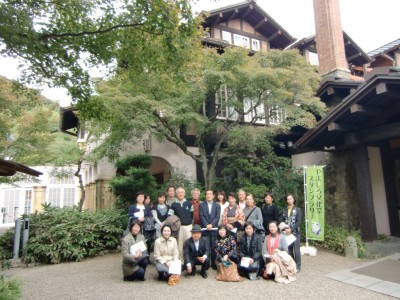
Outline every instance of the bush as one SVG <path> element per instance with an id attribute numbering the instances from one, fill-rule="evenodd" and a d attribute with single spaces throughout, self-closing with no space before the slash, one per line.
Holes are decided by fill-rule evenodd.
<path id="1" fill-rule="evenodd" d="M 359 231 L 354 231 L 348 230 L 342 227 L 337 227 L 333 226 L 325 225 L 324 241 L 313 241 L 315 240 L 310 241 L 313 245 L 317 245 L 323 248 L 337 252 L 341 254 L 345 254 L 346 245 L 346 241 L 347 237 L 352 236 L 356 239 L 358 250 L 359 257 L 364 257 L 366 250 Z"/>
<path id="2" fill-rule="evenodd" d="M 4 234 L 0 235 L 0 261 L 3 261 L 12 258 L 13 254 L 14 231 L 14 228 L 12 228 L 5 232 Z"/>
<path id="3" fill-rule="evenodd" d="M 68 261 L 82 261 L 84 258 L 103 254 L 103 250 L 109 250 L 116 249 L 119 244 L 123 230 L 126 226 L 127 219 L 126 214 L 116 209 L 92 212 L 93 211 L 84 211 L 80 212 L 77 208 L 55 208 L 46 206 L 43 212 L 31 214 L 30 235 L 24 259 L 25 263 L 33 263 L 37 262 L 46 263 L 58 263 Z"/>
<path id="4" fill-rule="evenodd" d="M 152 157 L 147 154 L 135 154 L 123 158 L 117 161 L 115 165 L 117 168 L 117 174 L 111 179 L 110 184 L 112 191 L 117 196 L 116 207 L 126 210 L 130 204 L 136 202 L 135 195 L 139 191 L 153 195 L 156 184 L 155 179 L 151 174 L 149 169 L 152 162 Z"/>
<path id="5" fill-rule="evenodd" d="M 21 294 L 20 289 L 20 282 L 14 279 L 5 279 L 3 275 L 0 275 L 0 299 L 5 300 L 12 300 L 19 299 Z"/>

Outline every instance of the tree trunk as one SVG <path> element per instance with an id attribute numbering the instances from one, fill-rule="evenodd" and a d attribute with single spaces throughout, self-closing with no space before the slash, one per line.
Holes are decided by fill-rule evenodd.
<path id="1" fill-rule="evenodd" d="M 83 206 L 85 198 L 85 191 L 83 183 L 82 175 L 80 173 L 81 168 L 82 164 L 82 160 L 79 160 L 78 163 L 78 168 L 76 172 L 75 171 L 74 176 L 78 177 L 79 181 L 79 186 L 81 193 L 80 202 L 79 200 L 78 206 L 80 211 L 82 211 Z"/>

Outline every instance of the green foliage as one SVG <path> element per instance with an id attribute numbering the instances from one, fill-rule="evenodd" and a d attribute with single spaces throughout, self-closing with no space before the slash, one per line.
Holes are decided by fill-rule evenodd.
<path id="1" fill-rule="evenodd" d="M 124 158 L 124 159 L 119 160 L 114 164 L 117 168 L 117 173 L 121 175 L 126 175 L 132 167 L 141 168 L 150 168 L 150 167 L 152 163 L 152 158 L 150 155 L 144 154 L 134 154 L 136 155 L 131 155 Z"/>
<path id="2" fill-rule="evenodd" d="M 14 279 L 7 279 L 3 276 L 5 275 L 0 275 L 0 299 L 5 300 L 16 300 L 20 298 L 21 294 L 20 287 L 20 283 L 18 280 Z"/>
<path id="3" fill-rule="evenodd" d="M 30 214 L 30 235 L 24 259 L 25 263 L 51 263 L 55 264 L 68 261 L 81 261 L 87 257 L 100 255 L 106 250 L 116 249 L 120 242 L 120 238 L 126 225 L 126 214 L 117 209 L 92 211 L 84 211 L 80 212 L 77 208 L 58 208 L 45 206 L 43 212 Z"/>
<path id="4" fill-rule="evenodd" d="M 223 187 L 226 191 L 235 191 L 241 188 L 250 193 L 254 193 L 256 203 L 260 205 L 264 203 L 264 193 L 268 191 L 273 193 L 275 203 L 281 208 L 286 205 L 284 197 L 287 193 L 292 193 L 301 198 L 302 193 L 302 182 L 303 178 L 301 174 L 291 168 L 291 162 L 289 158 L 276 156 L 273 146 L 274 144 L 274 134 L 273 129 L 269 128 L 243 126 L 234 128 L 228 136 L 226 149 L 227 157 L 224 162 L 224 167 L 223 174 L 227 181 Z"/>
<path id="5" fill-rule="evenodd" d="M 31 165 L 41 165 L 49 163 L 57 165 L 75 163 L 79 157 L 79 152 L 76 146 L 76 141 L 71 137 L 58 132 L 59 116 L 59 104 L 53 103 L 41 96 L 34 90 L 26 89 L 7 79 L 0 77 L 0 157 L 7 157 L 20 163 Z"/>
<path id="6" fill-rule="evenodd" d="M 254 115 L 253 119 L 248 121 L 248 125 L 254 124 L 262 118 L 266 118 L 264 107 L 277 107 L 285 112 L 287 118 L 282 124 L 268 127 L 268 132 L 264 134 L 271 138 L 277 135 L 286 133 L 294 126 L 312 128 L 316 123 L 316 115 L 323 115 L 325 110 L 324 104 L 313 95 L 318 85 L 319 79 L 313 68 L 295 51 L 270 51 L 249 56 L 248 50 L 237 47 L 224 49 L 224 54 L 220 55 L 213 49 L 199 49 L 193 46 L 189 50 L 189 58 L 183 59 L 178 72 L 166 73 L 165 69 L 150 69 L 133 77 L 123 68 L 107 82 L 103 82 L 97 86 L 98 96 L 91 101 L 89 109 L 98 112 L 89 120 L 94 139 L 106 136 L 94 151 L 98 159 L 105 156 L 114 160 L 123 148 L 132 141 L 150 133 L 152 138 L 171 141 L 187 155 L 200 163 L 204 176 L 205 186 L 210 188 L 214 185 L 217 162 L 221 159 L 220 153 L 228 142 L 232 142 L 231 134 L 241 139 L 239 153 L 247 147 L 246 135 L 242 135 L 234 129 L 243 127 L 244 116 Z M 226 120 L 217 117 L 220 110 L 213 113 L 215 96 L 225 85 L 230 89 L 226 101 L 226 111 L 230 114 Z M 181 128 L 193 128 L 196 151 L 188 147 L 179 132 Z M 206 115 L 202 114 L 204 103 L 209 108 Z M 244 102 L 251 99 L 253 104 L 248 108 Z M 254 130 L 254 136 L 261 135 Z"/>
<path id="7" fill-rule="evenodd" d="M 327 249 L 334 251 L 341 254 L 345 254 L 346 246 L 346 241 L 347 237 L 351 236 L 355 238 L 357 243 L 359 257 L 364 257 L 366 250 L 365 245 L 363 242 L 359 231 L 349 230 L 342 227 L 332 226 L 326 224 L 325 227 L 324 241 L 313 241 L 315 240 L 309 241 L 313 244 L 321 247 Z"/>
<path id="8" fill-rule="evenodd" d="M 115 67 L 115 60 L 122 66 L 127 67 L 134 73 L 153 68 L 179 67 L 180 57 L 193 41 L 193 36 L 197 35 L 197 23 L 192 15 L 189 2 L 185 0 L 168 1 L 160 0 L 113 1 L 105 0 L 37 1 L 23 0 L 19 1 L 5 0 L 0 2 L 0 36 L 1 54 L 23 58 L 27 68 L 24 81 L 33 82 L 50 81 L 53 86 L 61 86 L 67 88 L 74 100 L 89 100 L 92 91 L 88 69 L 104 64 L 112 71 Z M 87 113 L 83 105 L 80 113 Z"/>
<path id="9" fill-rule="evenodd" d="M 126 209 L 132 202 L 136 201 L 135 194 L 140 191 L 152 195 L 154 194 L 155 186 L 155 179 L 151 174 L 149 168 L 151 166 L 152 160 L 151 156 L 146 154 L 134 154 L 136 155 L 131 155 L 119 160 L 115 164 L 117 168 L 117 174 L 111 179 L 110 184 L 113 192 L 117 197 L 117 206 Z"/>
<path id="10" fill-rule="evenodd" d="M 183 187 L 185 189 L 187 198 L 188 197 L 190 197 L 190 193 L 194 188 L 198 188 L 201 192 L 203 188 L 199 182 L 192 178 L 188 176 L 187 172 L 184 170 L 176 168 L 172 168 L 170 171 L 171 175 L 169 179 L 163 186 L 161 189 L 166 192 L 169 186 L 174 186 L 175 188 L 179 187 Z"/>
<path id="11" fill-rule="evenodd" d="M 14 230 L 13 228 L 8 230 L 4 233 L 0 235 L 0 261 L 5 262 L 3 261 L 12 258 L 13 254 L 13 248 L 14 234 Z"/>

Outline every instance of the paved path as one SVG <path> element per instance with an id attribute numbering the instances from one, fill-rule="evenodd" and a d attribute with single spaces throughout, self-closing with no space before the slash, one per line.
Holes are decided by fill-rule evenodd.
<path id="1" fill-rule="evenodd" d="M 345 269 L 351 269 L 366 264 L 365 260 L 347 258 L 320 249 L 316 257 L 302 256 L 302 271 L 298 275 L 296 282 L 286 285 L 264 280 L 254 281 L 245 280 L 238 283 L 225 283 L 214 280 L 216 272 L 210 269 L 208 279 L 204 279 L 199 276 L 191 277 L 183 276 L 181 283 L 176 286 L 172 287 L 163 282 L 158 282 L 154 265 L 149 265 L 145 282 L 122 282 L 121 263 L 121 253 L 113 253 L 76 263 L 66 263 L 55 265 L 44 265 L 27 268 L 16 268 L 6 271 L 8 275 L 20 278 L 22 282 L 22 299 L 36 300 L 55 299 L 59 300 L 68 299 L 160 299 L 219 299 L 275 299 L 379 299 L 394 299 L 385 295 L 328 278 L 328 274 Z"/>

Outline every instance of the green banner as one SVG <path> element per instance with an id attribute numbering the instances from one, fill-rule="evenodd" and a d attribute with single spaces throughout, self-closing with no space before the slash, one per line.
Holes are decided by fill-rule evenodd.
<path id="1" fill-rule="evenodd" d="M 312 240 L 324 240 L 324 227 L 325 229 L 324 218 L 325 213 L 324 206 L 324 183 L 323 166 L 316 166 L 312 167 L 306 167 L 306 190 L 307 212 L 307 216 L 308 220 L 307 225 L 307 230 L 308 238 Z"/>

